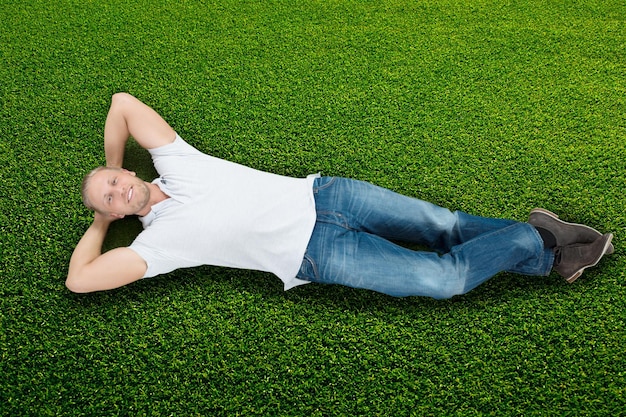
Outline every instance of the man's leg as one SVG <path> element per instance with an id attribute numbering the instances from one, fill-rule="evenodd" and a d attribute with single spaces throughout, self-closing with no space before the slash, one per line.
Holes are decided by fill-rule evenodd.
<path id="1" fill-rule="evenodd" d="M 548 275 L 552 267 L 553 251 L 545 249 L 534 227 L 524 223 L 517 223 L 502 229 L 484 234 L 452 248 L 450 252 L 442 255 L 432 252 L 411 250 L 397 245 L 382 237 L 340 226 L 331 215 L 320 217 L 317 222 L 298 277 L 315 282 L 346 285 L 351 287 L 368 289 L 399 297 L 410 296 L 427 296 L 439 299 L 466 293 L 498 273 L 524 263 L 527 272 L 537 275 Z M 534 264 L 534 270 L 529 269 Z"/>
<path id="2" fill-rule="evenodd" d="M 481 218 L 458 212 L 454 213 L 426 202 L 400 195 L 373 185 L 351 180 L 322 178 L 316 182 L 315 192 L 318 220 L 300 272 L 299 277 L 317 282 L 333 283 L 374 290 L 395 296 L 422 295 L 437 298 L 445 298 L 471 290 L 500 271 L 513 270 L 532 275 L 548 275 L 553 264 L 553 251 L 545 249 L 537 231 L 530 225 L 507 220 Z M 443 257 L 433 252 L 414 251 L 396 245 L 388 239 L 407 241 L 429 246 L 443 252 Z"/>

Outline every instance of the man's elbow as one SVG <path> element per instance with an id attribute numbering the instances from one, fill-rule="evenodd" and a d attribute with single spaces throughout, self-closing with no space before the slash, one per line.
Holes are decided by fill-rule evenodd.
<path id="1" fill-rule="evenodd" d="M 88 288 L 85 281 L 79 277 L 68 273 L 67 279 L 66 277 L 65 285 L 71 292 L 76 293 L 86 293 L 94 291 Z"/>
<path id="2" fill-rule="evenodd" d="M 135 97 L 128 93 L 124 92 L 119 92 L 114 94 L 113 94 L 111 98 L 111 106 L 114 107 L 123 106 L 123 105 L 137 101 Z"/>

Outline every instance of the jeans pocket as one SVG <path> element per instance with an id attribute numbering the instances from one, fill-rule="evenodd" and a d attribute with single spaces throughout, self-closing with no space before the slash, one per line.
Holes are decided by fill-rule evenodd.
<path id="1" fill-rule="evenodd" d="M 310 281 L 317 281 L 317 268 L 315 263 L 310 257 L 305 254 L 299 271 L 297 275 L 297 278 Z"/>
<path id="2" fill-rule="evenodd" d="M 336 178 L 337 177 L 321 177 L 316 179 L 315 179 L 313 192 L 316 193 L 325 189 L 329 187 L 335 182 Z"/>

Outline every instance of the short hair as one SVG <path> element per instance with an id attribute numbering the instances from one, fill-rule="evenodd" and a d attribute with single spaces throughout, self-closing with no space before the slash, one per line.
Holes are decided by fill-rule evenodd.
<path id="1" fill-rule="evenodd" d="M 95 208 L 92 202 L 89 198 L 87 193 L 91 183 L 92 178 L 99 172 L 105 170 L 122 170 L 119 168 L 100 166 L 95 168 L 85 175 L 82 181 L 81 188 L 81 193 L 83 204 L 89 209 L 95 211 L 100 211 Z"/>

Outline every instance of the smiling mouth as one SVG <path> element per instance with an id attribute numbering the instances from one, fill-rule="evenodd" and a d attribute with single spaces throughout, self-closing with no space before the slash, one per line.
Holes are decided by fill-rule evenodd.
<path id="1" fill-rule="evenodd" d="M 129 203 L 131 199 L 133 194 L 133 188 L 131 187 L 128 192 L 128 197 L 127 195 L 128 201 Z"/>

